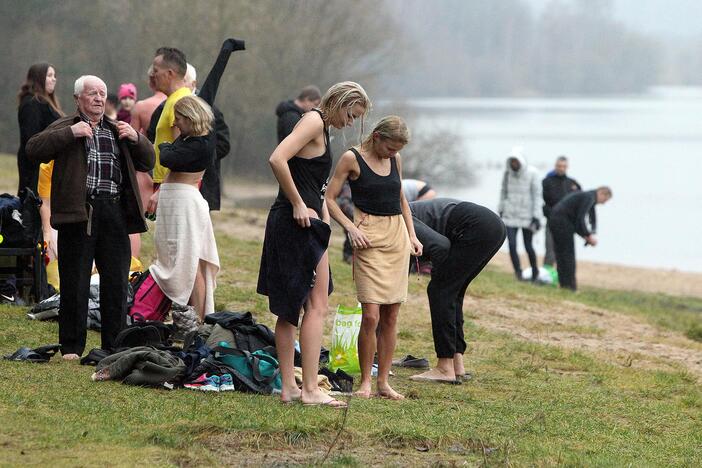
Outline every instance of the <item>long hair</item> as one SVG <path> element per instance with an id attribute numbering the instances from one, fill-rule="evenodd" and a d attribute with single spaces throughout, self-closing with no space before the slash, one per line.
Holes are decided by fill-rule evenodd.
<path id="1" fill-rule="evenodd" d="M 21 87 L 18 96 L 18 105 L 22 103 L 23 98 L 30 95 L 41 101 L 45 102 L 56 112 L 63 117 L 64 114 L 55 94 L 55 90 L 51 93 L 47 93 L 46 88 L 46 76 L 50 67 L 56 69 L 54 66 L 47 62 L 35 63 L 29 68 L 25 82 Z"/>
<path id="2" fill-rule="evenodd" d="M 398 142 L 406 146 L 410 139 L 410 132 L 406 124 L 402 118 L 394 115 L 390 115 L 382 118 L 375 126 L 371 133 L 365 138 L 362 144 L 362 147 L 369 148 L 373 146 L 373 136 L 377 134 L 380 138 Z"/>
<path id="3" fill-rule="evenodd" d="M 174 112 L 191 121 L 193 129 L 193 136 L 199 136 L 208 134 L 212 130 L 213 126 L 214 116 L 210 106 L 202 99 L 194 95 L 185 96 L 178 100 L 174 106 Z"/>
<path id="4" fill-rule="evenodd" d="M 371 102 L 367 94 L 361 85 L 357 83 L 349 81 L 345 81 L 332 85 L 321 98 L 320 109 L 326 117 L 326 124 L 329 124 L 328 119 L 335 118 L 343 110 L 350 110 L 354 105 L 359 104 L 366 110 L 361 117 L 361 136 L 363 132 L 365 117 L 371 109 Z"/>

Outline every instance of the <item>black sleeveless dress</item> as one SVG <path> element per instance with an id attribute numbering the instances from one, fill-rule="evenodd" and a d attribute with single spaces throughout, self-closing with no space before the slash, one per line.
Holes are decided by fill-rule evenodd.
<path id="1" fill-rule="evenodd" d="M 270 312 L 298 327 L 299 314 L 314 284 L 315 271 L 318 264 L 328 247 L 331 231 L 331 227 L 320 219 L 310 218 L 311 228 L 302 228 L 295 222 L 291 203 L 281 188 L 271 208 L 267 221 L 257 287 L 257 293 L 268 296 Z M 303 158 L 295 156 L 287 162 L 297 190 L 307 207 L 312 209 L 321 217 L 324 195 L 332 165 L 332 157 L 329 141 L 329 132 L 324 127 L 325 149 L 323 155 L 313 158 Z M 333 288 L 330 270 L 330 276 L 328 293 L 331 294 Z M 313 109 L 321 115 L 319 110 Z"/>

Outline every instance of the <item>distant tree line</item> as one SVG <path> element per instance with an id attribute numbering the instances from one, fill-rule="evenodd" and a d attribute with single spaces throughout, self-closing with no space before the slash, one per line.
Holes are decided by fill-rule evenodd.
<path id="1" fill-rule="evenodd" d="M 122 82 L 135 82 L 141 99 L 150 95 L 145 74 L 157 47 L 167 45 L 182 49 L 203 80 L 223 39 L 232 36 L 245 39 L 248 50 L 233 56 L 216 100 L 232 130 L 232 156 L 222 164 L 226 175 L 270 176 L 266 161 L 275 144 L 275 105 L 281 100 L 294 97 L 299 87 L 316 83 L 322 90 L 341 79 L 361 82 L 375 100 L 436 96 L 512 96 L 623 93 L 635 93 L 666 80 L 688 84 L 700 83 L 702 41 L 685 49 L 656 42 L 609 19 L 606 0 L 553 1 L 538 18 L 521 0 L 351 0 L 99 0 L 88 3 L 81 0 L 6 0 L 0 3 L 0 33 L 4 49 L 0 59 L 0 76 L 6 91 L 0 97 L 0 151 L 15 153 L 19 141 L 16 119 L 16 93 L 30 64 L 45 60 L 55 64 L 58 74 L 58 93 L 65 111 L 73 112 L 72 86 L 76 76 L 93 73 L 104 78 L 113 93 Z M 334 142 L 338 150 L 358 140 L 348 132 Z M 415 135 L 418 141 L 430 141 L 429 136 Z M 371 121 L 384 109 L 378 105 Z"/>

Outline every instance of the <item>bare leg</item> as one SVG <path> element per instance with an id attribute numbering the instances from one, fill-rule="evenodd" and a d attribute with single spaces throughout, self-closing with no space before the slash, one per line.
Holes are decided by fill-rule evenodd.
<path id="1" fill-rule="evenodd" d="M 200 259 L 193 289 L 189 301 L 189 305 L 193 306 L 199 318 L 200 322 L 204 321 L 206 301 L 206 284 L 204 274 L 205 262 Z"/>
<path id="2" fill-rule="evenodd" d="M 140 257 L 141 239 L 141 233 L 134 233 L 129 235 L 130 240 L 131 252 L 131 256 L 138 259 Z"/>
<path id="3" fill-rule="evenodd" d="M 301 392 L 296 382 L 294 374 L 294 346 L 296 327 L 292 324 L 282 318 L 278 318 L 275 327 L 275 335 L 276 347 L 281 374 L 282 386 L 281 400 L 287 403 L 300 399 Z"/>
<path id="4" fill-rule="evenodd" d="M 464 376 L 466 373 L 463 360 L 463 354 L 459 353 L 456 353 L 453 358 L 453 367 L 455 374 L 455 376 Z"/>
<path id="5" fill-rule="evenodd" d="M 345 407 L 346 403 L 335 399 L 320 390 L 318 384 L 319 360 L 324 323 L 328 308 L 329 265 L 328 258 L 328 252 L 325 252 L 316 268 L 316 279 L 307 301 L 300 331 L 300 342 L 302 365 L 303 383 L 301 397 L 302 402 L 309 405 L 322 404 L 337 408 Z"/>
<path id="6" fill-rule="evenodd" d="M 392 358 L 396 345 L 396 336 L 397 320 L 400 308 L 400 303 L 380 306 L 380 335 L 378 341 L 378 374 L 377 383 L 378 395 L 385 398 L 396 400 L 403 400 L 404 396 L 395 391 L 389 384 L 388 378 L 390 369 L 392 362 Z"/>
<path id="7" fill-rule="evenodd" d="M 372 380 L 371 373 L 373 361 L 377 346 L 376 331 L 378 327 L 380 312 L 380 306 L 376 304 L 363 303 L 362 306 L 362 320 L 358 338 L 359 360 L 361 371 L 361 383 L 356 395 L 365 398 L 370 398 L 372 390 Z"/>

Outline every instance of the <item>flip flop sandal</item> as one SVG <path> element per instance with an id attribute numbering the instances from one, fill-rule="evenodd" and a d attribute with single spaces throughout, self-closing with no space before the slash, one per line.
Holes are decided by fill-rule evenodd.
<path id="1" fill-rule="evenodd" d="M 473 377 L 472 373 L 468 372 L 464 373 L 466 374 L 457 374 L 456 376 L 457 380 L 463 381 L 463 382 L 471 380 Z"/>
<path id="2" fill-rule="evenodd" d="M 417 382 L 425 382 L 440 383 L 452 385 L 461 385 L 462 381 L 458 379 L 453 380 L 447 379 L 438 379 L 416 375 L 410 377 L 410 380 Z"/>
<path id="3" fill-rule="evenodd" d="M 393 361 L 392 365 L 401 367 L 421 369 L 428 369 L 430 366 L 429 361 L 425 358 L 418 358 L 411 355 L 408 355 L 398 360 Z"/>
<path id="4" fill-rule="evenodd" d="M 334 398 L 330 398 L 330 399 L 323 402 L 317 403 L 303 403 L 303 406 L 311 407 L 316 406 L 324 406 L 336 409 L 343 409 L 348 408 L 348 404 L 342 401 L 343 400 L 338 400 Z M 332 403 L 337 402 L 341 403 L 341 405 L 336 405 Z"/>

